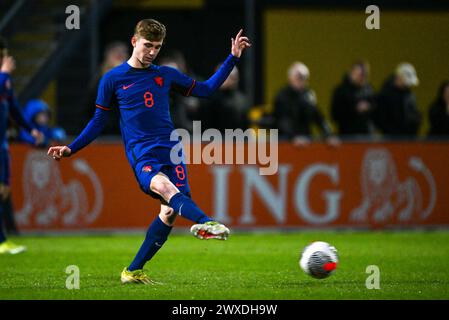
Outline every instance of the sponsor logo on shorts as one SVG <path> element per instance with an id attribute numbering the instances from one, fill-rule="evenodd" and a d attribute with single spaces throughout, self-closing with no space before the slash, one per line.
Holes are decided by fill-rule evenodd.
<path id="1" fill-rule="evenodd" d="M 144 166 L 142 169 L 142 172 L 151 172 L 152 170 L 152 166 L 150 165 L 146 165 L 148 166 Z"/>

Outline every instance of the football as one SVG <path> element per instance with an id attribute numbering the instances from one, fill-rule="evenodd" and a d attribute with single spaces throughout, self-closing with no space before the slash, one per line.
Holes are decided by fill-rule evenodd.
<path id="1" fill-rule="evenodd" d="M 307 274 L 315 278 L 320 279 L 326 278 L 335 272 L 338 264 L 338 257 L 336 248 L 328 243 L 321 241 L 317 241 L 310 244 L 303 249 L 299 262 L 301 269 Z"/>

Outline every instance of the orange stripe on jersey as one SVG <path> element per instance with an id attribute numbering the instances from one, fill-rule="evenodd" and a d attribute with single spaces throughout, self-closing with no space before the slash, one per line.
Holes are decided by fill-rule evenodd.
<path id="1" fill-rule="evenodd" d="M 110 108 L 104 107 L 100 105 L 96 104 L 96 107 L 104 110 L 108 111 L 112 110 Z"/>
<path id="2" fill-rule="evenodd" d="M 193 80 L 192 84 L 186 95 L 186 96 L 190 96 L 191 92 L 193 89 L 196 83 L 196 80 Z"/>

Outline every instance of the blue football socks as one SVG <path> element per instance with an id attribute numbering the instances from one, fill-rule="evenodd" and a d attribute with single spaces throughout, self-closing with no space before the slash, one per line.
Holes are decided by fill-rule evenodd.
<path id="1" fill-rule="evenodd" d="M 213 221 L 213 219 L 209 218 L 190 198 L 179 192 L 172 197 L 169 202 L 169 206 L 174 209 L 175 213 L 176 213 L 183 217 L 196 223 L 204 223 L 209 221 Z"/>
<path id="2" fill-rule="evenodd" d="M 146 262 L 150 260 L 157 252 L 167 240 L 168 236 L 172 229 L 172 227 L 167 225 L 157 216 L 155 220 L 151 224 L 146 234 L 146 237 L 137 254 L 132 262 L 128 268 L 129 271 L 132 271 L 142 269 Z"/>

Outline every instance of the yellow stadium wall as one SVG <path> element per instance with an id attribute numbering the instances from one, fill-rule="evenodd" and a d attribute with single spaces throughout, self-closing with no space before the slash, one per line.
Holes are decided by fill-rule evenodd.
<path id="1" fill-rule="evenodd" d="M 162 8 L 167 9 L 171 8 L 175 9 L 186 8 L 192 9 L 196 8 L 200 8 L 204 6 L 204 0 L 135 0 L 131 1 L 125 0 L 116 0 L 113 4 L 118 7 L 123 7 L 146 8 Z"/>
<path id="2" fill-rule="evenodd" d="M 369 61 L 371 66 L 371 82 L 375 89 L 379 90 L 384 80 L 394 69 L 399 62 L 407 61 L 415 65 L 421 85 L 414 89 L 419 107 L 423 113 L 424 121 L 421 127 L 421 135 L 428 131 L 427 113 L 429 105 L 434 98 L 441 82 L 449 77 L 449 12 L 384 11 L 380 7 L 380 30 L 367 30 L 364 23 L 368 15 L 362 10 L 331 10 L 269 9 L 264 12 L 263 20 L 264 46 L 264 98 L 266 104 L 271 105 L 277 92 L 286 82 L 286 70 L 293 61 L 300 60 L 310 67 L 311 75 L 310 87 L 316 91 L 320 108 L 329 120 L 330 101 L 333 89 L 339 83 L 353 61 L 361 58 Z"/>

